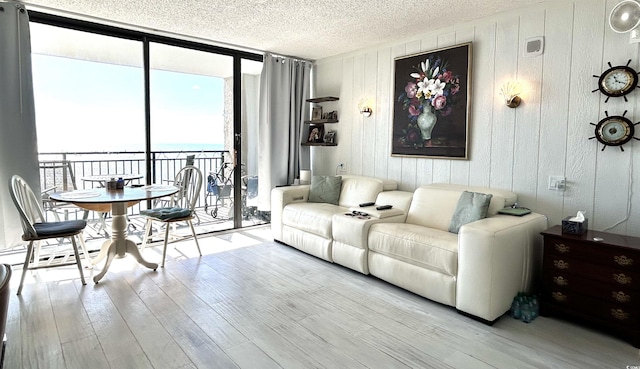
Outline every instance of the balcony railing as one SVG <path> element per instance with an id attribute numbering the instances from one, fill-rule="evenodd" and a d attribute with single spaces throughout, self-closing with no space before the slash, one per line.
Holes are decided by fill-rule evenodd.
<path id="1" fill-rule="evenodd" d="M 41 189 L 58 192 L 76 189 L 85 189 L 98 186 L 102 184 L 82 179 L 94 175 L 108 176 L 120 174 L 139 174 L 141 179 L 133 180 L 132 183 L 168 184 L 172 182 L 177 172 L 186 165 L 189 156 L 193 156 L 194 165 L 202 171 L 206 181 L 208 176 L 218 174 L 228 186 L 233 187 L 232 166 L 228 164 L 231 158 L 227 151 L 151 151 L 150 159 L 151 178 L 147 181 L 146 175 L 147 169 L 146 156 L 144 152 L 83 152 L 39 153 L 40 167 Z M 233 201 L 233 191 L 222 194 L 210 192 L 205 180 L 196 206 L 201 224 L 217 223 L 217 227 L 204 227 L 208 231 L 233 228 L 233 203 L 245 205 L 245 201 Z M 253 217 L 256 213 L 255 209 L 247 211 L 246 205 L 242 212 L 244 221 L 250 220 L 249 225 L 267 222 L 269 218 L 262 213 L 258 220 Z M 138 215 L 140 210 L 148 207 L 148 203 L 142 202 L 129 208 L 127 213 L 132 217 Z M 76 214 L 64 214 L 71 219 L 86 217 L 81 211 Z M 89 220 L 100 220 L 100 215 L 91 212 Z"/>

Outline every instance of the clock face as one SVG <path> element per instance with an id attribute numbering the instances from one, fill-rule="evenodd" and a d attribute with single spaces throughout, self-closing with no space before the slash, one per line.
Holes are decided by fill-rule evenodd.
<path id="1" fill-rule="evenodd" d="M 634 126 L 630 120 L 621 116 L 612 116 L 603 119 L 596 125 L 595 132 L 595 136 L 597 140 L 605 145 L 614 146 L 622 145 L 628 142 L 634 136 Z"/>
<path id="2" fill-rule="evenodd" d="M 624 96 L 633 90 L 638 84 L 638 76 L 634 70 L 627 66 L 617 66 L 609 69 L 602 74 L 599 79 L 599 88 L 602 93 L 608 96 L 613 97 Z"/>

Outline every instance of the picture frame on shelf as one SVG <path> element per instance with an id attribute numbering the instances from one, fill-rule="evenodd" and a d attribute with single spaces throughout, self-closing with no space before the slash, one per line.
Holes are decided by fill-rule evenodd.
<path id="1" fill-rule="evenodd" d="M 322 118 L 322 112 L 323 110 L 321 106 L 317 106 L 312 108 L 312 115 L 311 119 L 314 120 L 321 120 Z"/>
<path id="2" fill-rule="evenodd" d="M 320 124 L 316 125 L 313 124 L 309 125 L 309 133 L 307 141 L 307 143 L 321 143 L 325 141 L 323 141 L 324 135 L 324 125 Z"/>
<path id="3" fill-rule="evenodd" d="M 324 137 L 324 142 L 328 144 L 335 144 L 336 142 L 336 131 L 331 130 L 326 133 Z"/>
<path id="4" fill-rule="evenodd" d="M 468 139 L 471 90 L 472 42 L 461 44 L 394 59 L 394 87 L 392 99 L 393 109 L 391 156 L 401 156 L 452 159 L 468 159 Z"/>

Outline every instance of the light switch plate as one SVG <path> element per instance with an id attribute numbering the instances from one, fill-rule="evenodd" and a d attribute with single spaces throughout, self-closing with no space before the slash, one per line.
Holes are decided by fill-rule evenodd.
<path id="1" fill-rule="evenodd" d="M 549 177 L 548 188 L 549 190 L 562 191 L 564 191 L 566 186 L 566 181 L 564 176 L 551 176 Z"/>

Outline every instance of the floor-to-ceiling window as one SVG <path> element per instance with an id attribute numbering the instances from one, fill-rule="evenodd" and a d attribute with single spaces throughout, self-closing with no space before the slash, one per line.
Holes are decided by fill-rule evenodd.
<path id="1" fill-rule="evenodd" d="M 262 64 L 261 55 L 69 19 L 31 11 L 34 87 L 39 152 L 42 160 L 73 160 L 77 188 L 90 185 L 81 179 L 95 174 L 139 173 L 141 183 L 160 183 L 170 181 L 175 173 L 190 160 L 201 169 L 206 179 L 198 207 L 210 217 L 211 225 L 201 216 L 202 232 L 262 223 L 269 218 L 246 209 L 248 185 L 253 186 L 257 178 L 249 178 L 247 168 L 257 166 L 257 153 L 250 149 L 241 149 L 253 138 L 245 132 L 252 132 L 257 124 L 257 89 L 245 93 L 245 87 L 255 88 Z M 230 193 L 224 185 L 232 185 Z"/>
<path id="2" fill-rule="evenodd" d="M 31 23 L 33 77 L 39 152 L 44 153 L 60 151 L 70 152 L 115 151 L 144 151 L 144 84 L 142 42 L 36 23 Z"/>

